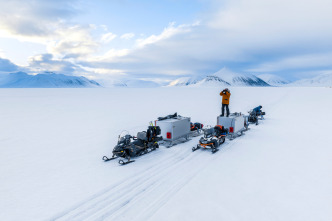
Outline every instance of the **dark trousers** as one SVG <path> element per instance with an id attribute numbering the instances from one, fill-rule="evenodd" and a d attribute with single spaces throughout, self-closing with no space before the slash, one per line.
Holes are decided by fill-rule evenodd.
<path id="1" fill-rule="evenodd" d="M 224 116 L 224 110 L 226 106 L 226 111 L 227 115 L 226 115 L 228 118 L 229 114 L 229 105 L 227 104 L 222 104 L 222 116 Z"/>

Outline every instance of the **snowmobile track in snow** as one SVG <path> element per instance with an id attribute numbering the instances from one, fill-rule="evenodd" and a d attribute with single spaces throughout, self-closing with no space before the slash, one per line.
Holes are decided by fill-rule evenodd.
<path id="1" fill-rule="evenodd" d="M 201 170 L 205 168 L 206 162 L 200 164 L 200 159 L 207 158 L 211 161 L 217 159 L 216 155 L 221 154 L 226 147 L 230 147 L 229 143 L 225 143 L 220 147 L 220 151 L 214 155 L 210 154 L 206 154 L 192 153 L 190 149 L 183 147 L 178 151 L 175 156 L 171 155 L 154 166 L 147 169 L 127 179 L 120 181 L 76 206 L 52 218 L 51 220 L 128 220 L 147 220 L 175 194 L 180 190 Z M 166 175 L 170 174 L 178 179 L 171 179 Z"/>

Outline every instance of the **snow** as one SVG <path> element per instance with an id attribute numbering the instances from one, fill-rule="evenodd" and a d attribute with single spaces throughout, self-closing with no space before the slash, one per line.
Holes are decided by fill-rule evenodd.
<path id="1" fill-rule="evenodd" d="M 129 80 L 124 83 L 128 86 L 126 87 L 139 88 L 150 88 L 159 87 L 161 86 L 157 83 L 152 81 L 140 80 Z"/>
<path id="2" fill-rule="evenodd" d="M 204 78 L 197 76 L 193 76 L 191 77 L 185 77 L 179 78 L 171 82 L 170 82 L 168 86 L 185 86 L 195 84 L 202 80 Z"/>
<path id="3" fill-rule="evenodd" d="M 257 77 L 263 80 L 267 83 L 272 86 L 282 86 L 287 84 L 290 83 L 290 82 L 283 78 L 279 76 L 271 74 L 260 74 L 262 75 L 258 75 Z"/>
<path id="4" fill-rule="evenodd" d="M 186 77 L 180 78 L 171 82 L 168 86 L 180 86 L 201 87 L 215 87 L 242 86 L 271 86 L 266 83 L 266 82 L 259 78 L 253 75 L 249 74 L 242 74 L 236 73 L 224 67 L 224 68 L 211 75 L 208 75 L 204 77 Z"/>
<path id="5" fill-rule="evenodd" d="M 18 73 L 13 73 L 0 77 L 0 88 L 75 88 L 96 87 L 100 87 L 99 83 L 81 76 L 70 76 L 62 74 L 56 74 L 51 72 L 42 74 L 31 75 L 24 72 L 16 72 Z"/>
<path id="6" fill-rule="evenodd" d="M 236 73 L 224 67 L 220 70 L 212 75 L 220 78 L 229 83 L 230 85 L 235 86 L 269 86 L 268 84 L 261 79 L 256 77 L 256 76 L 249 74 L 242 74 Z"/>
<path id="7" fill-rule="evenodd" d="M 317 76 L 309 79 L 305 79 L 299 80 L 290 84 L 290 86 L 305 87 L 332 87 L 332 73 L 330 72 L 326 73 L 324 73 Z"/>
<path id="8" fill-rule="evenodd" d="M 332 102 L 332 88 L 324 88 L 270 87 L 231 87 L 231 112 L 245 112 L 260 104 L 267 115 L 258 126 L 252 125 L 246 134 L 222 145 L 219 151 L 213 155 L 209 151 L 199 150 L 193 153 L 190 149 L 198 142 L 199 137 L 170 148 L 161 147 L 150 154 L 137 158 L 134 163 L 120 167 L 116 161 L 102 162 L 102 155 L 110 155 L 120 133 L 126 129 L 132 134 L 146 129 L 149 121 L 175 112 L 207 125 L 214 125 L 221 106 L 218 88 L 166 88 L 118 88 L 60 89 L 0 89 L 0 96 L 0 177 L 0 220 L 222 220 L 331 220 L 332 180 L 330 173 L 332 166 L 332 155 L 330 130 Z"/>
<path id="9" fill-rule="evenodd" d="M 245 75 L 236 73 L 232 71 L 227 68 L 223 67 L 225 68 L 223 68 L 215 73 L 213 75 L 221 78 L 226 81 L 230 83 L 235 83 L 234 80 L 235 79 L 241 77 L 245 77 Z"/>

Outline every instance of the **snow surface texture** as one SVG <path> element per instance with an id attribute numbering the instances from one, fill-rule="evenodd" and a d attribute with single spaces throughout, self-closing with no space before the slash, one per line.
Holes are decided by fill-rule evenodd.
<path id="1" fill-rule="evenodd" d="M 161 147 L 150 154 L 137 158 L 134 163 L 119 167 L 117 161 L 104 162 L 100 159 L 105 155 L 110 156 L 118 136 L 124 129 L 134 134 L 147 128 L 149 121 L 176 112 L 184 116 L 190 116 L 193 122 L 200 122 L 206 125 L 214 125 L 221 106 L 219 92 L 217 88 L 173 88 L 139 89 L 106 88 L 86 89 L 0 89 L 0 176 L 0 220 L 190 220 L 251 220 L 256 221 L 293 220 L 332 221 L 332 175 L 332 152 L 330 131 L 332 102 L 332 88 L 322 88 L 262 87 L 229 87 L 232 93 L 230 106 L 231 112 L 245 112 L 259 104 L 267 114 L 258 126 L 252 125 L 246 134 L 231 141 L 227 140 L 216 154 L 202 150 L 192 152 L 191 148 L 197 144 L 199 137 L 170 148 Z"/>
<path id="2" fill-rule="evenodd" d="M 23 72 L 16 72 L 18 73 L 13 73 L 1 78 L 0 81 L 0 88 L 73 88 L 96 87 L 100 87 L 99 83 L 93 80 L 89 80 L 85 77 L 69 76 L 61 74 L 49 73 L 45 74 L 29 75 Z"/>
<path id="3" fill-rule="evenodd" d="M 217 72 L 212 75 L 209 75 L 205 77 L 194 77 L 180 78 L 170 83 L 169 86 L 209 86 L 207 87 L 216 86 L 267 86 L 271 86 L 263 80 L 253 75 L 249 74 L 241 74 L 235 73 L 226 68 L 223 68 Z"/>

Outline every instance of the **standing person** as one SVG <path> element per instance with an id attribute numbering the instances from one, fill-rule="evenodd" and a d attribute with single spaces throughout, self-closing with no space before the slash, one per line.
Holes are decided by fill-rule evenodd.
<path id="1" fill-rule="evenodd" d="M 226 107 L 226 115 L 228 118 L 229 114 L 229 99 L 231 94 L 229 89 L 228 88 L 224 89 L 224 90 L 220 92 L 220 96 L 222 96 L 222 112 L 221 116 L 224 116 L 224 110 Z"/>

